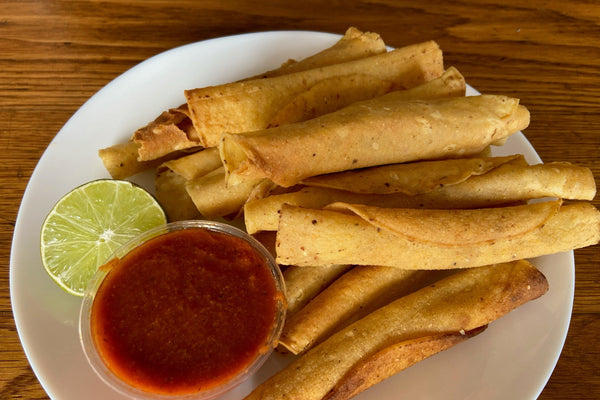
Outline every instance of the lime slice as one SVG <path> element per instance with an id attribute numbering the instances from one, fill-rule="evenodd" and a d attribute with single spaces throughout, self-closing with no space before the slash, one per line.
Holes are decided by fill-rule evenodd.
<path id="1" fill-rule="evenodd" d="M 146 230 L 166 223 L 166 216 L 163 209 L 154 197 L 141 187 L 127 181 L 107 179 L 103 179 L 90 182 L 76 188 L 67 194 L 56 203 L 44 221 L 41 231 L 41 254 L 43 265 L 51 277 L 66 291 L 77 296 L 83 296 L 86 286 L 98 269 L 118 247 Z"/>

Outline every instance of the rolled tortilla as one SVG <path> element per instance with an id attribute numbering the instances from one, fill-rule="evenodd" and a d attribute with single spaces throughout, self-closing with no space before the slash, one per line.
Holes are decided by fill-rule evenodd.
<path id="1" fill-rule="evenodd" d="M 408 99 L 422 99 L 457 96 L 463 96 L 465 91 L 465 84 L 464 79 L 460 73 L 454 68 L 449 68 L 441 77 L 412 89 L 397 93 L 397 98 Z M 206 195 L 208 189 L 202 187 L 196 182 L 191 188 L 189 192 L 193 197 L 193 201 L 203 210 L 207 207 L 206 201 L 210 196 Z M 226 185 L 234 189 L 232 196 L 239 200 L 238 196 L 241 192 L 240 188 L 235 189 L 235 185 Z M 336 107 L 340 106 L 339 102 L 326 101 L 327 107 Z M 221 194 L 225 194 L 227 189 L 219 185 L 218 189 Z M 346 101 L 351 101 L 353 96 L 341 96 Z M 309 116 L 303 114 L 297 118 L 308 118 Z M 268 185 L 272 182 L 265 178 L 268 183 L 263 182 L 263 185 Z M 246 181 L 243 185 L 248 190 L 250 189 Z M 322 113 L 326 111 L 321 108 L 317 113 Z M 331 89 L 327 89 L 327 93 L 334 93 Z M 216 203 L 209 207 L 219 207 Z M 314 111 L 316 107 L 308 107 Z M 361 90 L 361 96 L 365 95 Z M 256 179 L 251 182 L 258 182 Z M 248 201 L 253 200 L 249 197 Z M 323 97 L 318 95 L 319 99 Z M 256 231 L 250 230 L 251 233 Z M 311 90 L 311 94 L 315 95 Z M 212 186 L 213 190 L 216 187 Z M 254 196 L 260 198 L 261 196 Z"/>
<path id="2" fill-rule="evenodd" d="M 239 215 L 246 201 L 260 199 L 270 192 L 274 185 L 269 180 L 263 179 L 247 182 L 236 187 L 226 187 L 224 170 L 218 152 L 218 148 L 208 148 L 193 154 L 163 163 L 157 169 L 155 184 L 157 197 L 165 209 L 171 221 L 196 218 L 200 215 L 211 218 Z"/>
<path id="3" fill-rule="evenodd" d="M 211 148 L 209 149 L 204 149 L 195 153 L 165 162 L 162 166 L 171 170 L 185 179 L 190 180 L 202 176 L 223 166 L 222 165 L 217 149 Z"/>
<path id="4" fill-rule="evenodd" d="M 397 268 L 378 266 L 357 266 L 342 275 L 295 314 L 287 318 L 279 341 L 281 345 L 294 354 L 303 353 L 335 332 L 355 321 L 365 316 L 376 309 L 402 296 L 417 290 L 426 285 L 440 279 L 445 271 L 428 271 L 404 270 Z M 295 267 L 300 269 L 309 267 Z M 328 268 L 326 267 L 311 267 L 315 268 Z"/>
<path id="5" fill-rule="evenodd" d="M 301 95 L 276 115 L 274 120 L 276 124 L 296 122 L 316 117 L 330 111 L 341 108 L 342 103 L 328 99 L 324 102 L 322 98 L 338 92 L 333 92 L 329 89 L 324 91 L 322 86 L 316 85 L 319 89 L 315 92 L 314 87 Z M 464 78 L 456 68 L 450 67 L 439 77 L 416 87 L 402 91 L 398 91 L 395 95 L 396 100 L 405 100 L 428 99 L 465 96 L 466 84 Z M 346 96 L 341 96 L 342 102 L 349 104 L 357 100 L 352 93 L 347 93 Z M 318 104 L 307 99 L 308 95 L 316 98 L 318 97 L 322 104 Z M 305 102 L 300 108 L 296 107 L 299 101 Z M 366 96 L 362 92 L 360 96 Z M 318 108 L 319 105 L 326 106 Z"/>
<path id="6" fill-rule="evenodd" d="M 311 209 L 320 209 L 332 203 L 339 202 L 389 208 L 455 209 L 465 209 L 490 206 L 513 205 L 519 201 L 486 196 L 485 192 L 474 195 L 464 196 L 458 190 L 452 191 L 457 195 L 453 197 L 441 195 L 438 190 L 412 196 L 401 193 L 383 194 L 377 194 L 355 193 L 342 190 L 319 187 L 304 187 L 296 191 L 274 195 L 247 202 L 244 207 L 244 216 L 246 228 L 250 234 L 262 231 L 274 231 L 278 229 L 281 210 L 284 204 L 298 206 Z"/>
<path id="7" fill-rule="evenodd" d="M 252 180 L 248 180 L 236 186 L 228 187 L 225 182 L 225 172 L 223 166 L 205 175 L 186 181 L 185 188 L 189 196 L 196 207 L 203 216 L 207 218 L 228 217 L 233 217 L 237 216 L 248 198 L 253 196 L 257 188 L 264 188 L 264 184 L 271 185 L 268 181 L 260 178 Z"/>
<path id="8" fill-rule="evenodd" d="M 513 162 L 502 165 L 486 174 L 475 176 L 457 185 L 448 185 L 431 192 L 428 197 L 430 201 L 440 202 L 444 199 L 461 199 L 463 204 L 471 203 L 473 207 L 483 207 L 529 199 L 538 199 L 546 197 L 553 197 L 572 200 L 593 200 L 596 193 L 596 187 L 593 175 L 589 168 L 577 166 L 566 162 L 554 162 L 532 165 L 526 165 Z"/>
<path id="9" fill-rule="evenodd" d="M 246 229 L 248 233 L 252 234 L 263 231 L 276 231 L 278 226 L 281 209 L 284 204 L 301 206 L 305 208 L 311 208 L 318 209 L 335 202 L 343 201 L 351 203 L 365 204 L 364 201 L 376 200 L 377 196 L 358 194 L 333 189 L 308 187 L 292 192 L 272 195 L 259 199 L 247 202 L 244 206 L 244 217 Z"/>
<path id="10" fill-rule="evenodd" d="M 178 108 L 172 109 L 165 111 L 149 124 L 137 130 L 133 136 L 133 140 L 139 145 L 138 152 L 138 161 L 144 161 L 151 160 L 166 156 L 176 151 L 198 148 L 202 147 L 197 133 L 189 117 L 187 106 L 183 105 Z"/>
<path id="11" fill-rule="evenodd" d="M 438 269 L 467 268 L 560 252 L 596 244 L 600 239 L 600 213 L 593 205 L 585 202 L 563 205 L 558 200 L 511 207 L 462 210 L 397 209 L 337 203 L 324 210 L 315 210 L 283 205 L 276 242 L 277 261 L 284 264 L 317 266 L 335 264 L 383 265 L 405 269 Z"/>
<path id="12" fill-rule="evenodd" d="M 305 267 L 289 266 L 283 273 L 286 289 L 286 298 L 288 305 L 286 317 L 289 318 L 306 305 L 311 300 L 320 293 L 328 286 L 352 267 L 349 265 L 332 265 L 324 267 Z"/>
<path id="13" fill-rule="evenodd" d="M 379 34 L 372 32 L 363 32 L 355 27 L 349 27 L 341 38 L 332 46 L 299 61 L 289 60 L 278 68 L 253 77 L 254 78 L 265 78 L 278 76 L 307 70 L 359 59 L 386 52 L 386 46 Z"/>
<path id="14" fill-rule="evenodd" d="M 174 159 L 198 150 L 201 148 L 194 129 L 186 113 L 187 106 L 183 105 L 178 108 L 165 111 L 154 120 L 145 126 L 137 130 L 129 141 L 110 146 L 99 150 L 99 155 L 112 177 L 116 179 L 124 179 L 137 173 L 151 169 L 170 159 Z"/>
<path id="15" fill-rule="evenodd" d="M 336 189 L 357 193 L 374 194 L 383 194 L 402 193 L 408 195 L 414 195 L 431 191 L 443 187 L 457 184 L 465 181 L 474 176 L 483 175 L 500 166 L 508 163 L 512 166 L 521 165 L 527 165 L 522 155 L 513 155 L 502 157 L 478 157 L 394 164 L 342 172 L 316 176 L 302 181 L 303 185 Z"/>
<path id="16" fill-rule="evenodd" d="M 530 200 L 551 197 L 574 200 L 592 200 L 596 192 L 595 181 L 590 169 L 561 162 L 529 165 L 520 156 L 447 160 L 389 165 L 325 175 L 309 178 L 301 183 L 309 186 L 287 193 L 275 195 L 246 203 L 244 216 L 247 229 L 251 232 L 277 229 L 282 205 L 288 204 L 317 209 L 335 202 L 341 202 L 391 208 L 463 209 L 510 205 Z"/>
<path id="17" fill-rule="evenodd" d="M 330 188 L 358 193 L 387 194 L 401 193 L 414 196 L 430 192 L 430 198 L 447 199 L 447 203 L 455 202 L 464 205 L 467 200 L 487 199 L 487 203 L 476 203 L 477 206 L 500 204 L 512 201 L 551 197 L 575 200 L 592 200 L 597 192 L 591 169 L 564 162 L 553 162 L 544 164 L 528 165 L 522 154 L 513 156 L 458 159 L 390 165 L 365 169 L 318 176 L 306 180 L 301 183 L 310 186 Z"/>
<path id="18" fill-rule="evenodd" d="M 257 387 L 245 400 L 272 400 L 279 399 L 318 400 L 323 398 L 343 380 L 345 375 L 355 367 L 380 351 L 401 342 L 439 334 L 466 332 L 482 327 L 520 306 L 544 294 L 548 289 L 548 284 L 543 274 L 525 260 L 459 271 L 434 284 L 392 302 L 333 335 Z"/>
<path id="19" fill-rule="evenodd" d="M 370 87 L 364 87 L 364 83 L 373 83 L 379 87 L 380 81 L 389 82 L 391 90 L 411 88 L 438 77 L 443 73 L 443 57 L 438 45 L 431 41 L 397 49 L 365 58 L 270 78 L 250 80 L 185 91 L 186 98 L 192 121 L 202 140 L 202 144 L 207 147 L 218 146 L 222 132 L 245 132 L 267 128 L 277 113 L 300 95 L 316 85 L 324 85 L 328 80 L 330 91 L 341 91 L 347 94 L 353 86 L 355 93 L 372 93 Z M 358 75 L 369 76 L 377 79 L 349 79 L 340 81 L 339 77 L 354 77 Z M 340 82 L 349 87 L 339 88 Z"/>
<path id="20" fill-rule="evenodd" d="M 417 194 L 434 191 L 442 187 L 462 182 L 475 175 L 485 174 L 500 165 L 514 161 L 522 162 L 522 156 L 510 156 L 506 157 L 460 159 L 390 165 L 317 176 L 300 182 L 309 187 L 248 202 L 245 206 L 245 221 L 248 232 L 252 233 L 264 230 L 276 230 L 282 205 L 287 204 L 296 205 L 308 208 L 321 208 L 330 203 L 341 202 L 373 205 L 383 207 L 410 208 L 434 208 L 425 206 L 433 203 L 421 197 L 413 198 Z M 442 199 L 435 204 L 442 208 L 470 208 L 457 196 L 438 196 Z M 519 181 L 514 181 L 508 188 L 519 185 Z M 486 192 L 478 191 L 483 198 Z"/>
<path id="21" fill-rule="evenodd" d="M 360 73 L 361 74 L 347 75 L 328 79 L 315 85 L 295 98 L 292 102 L 278 111 L 269 124 L 268 128 L 275 127 L 280 125 L 305 121 L 338 110 L 355 102 L 380 96 L 390 91 L 393 87 L 392 82 L 383 80 L 378 77 Z M 398 98 L 403 98 L 407 100 L 416 99 L 427 99 L 464 96 L 466 91 L 466 84 L 464 78 L 456 68 L 450 67 L 439 77 L 416 87 L 397 93 Z"/>
<path id="22" fill-rule="evenodd" d="M 104 166 L 113 179 L 124 179 L 145 171 L 149 170 L 158 166 L 164 162 L 174 158 L 180 157 L 185 154 L 179 152 L 175 152 L 163 157 L 154 160 L 146 161 L 138 161 L 138 151 L 139 145 L 132 140 L 122 143 L 98 150 L 98 154 L 102 161 Z"/>
<path id="23" fill-rule="evenodd" d="M 210 177 L 196 177 L 193 182 L 187 182 L 187 192 L 203 215 L 211 217 L 223 216 L 223 212 L 233 212 L 233 208 L 237 208 L 236 213 L 241 211 L 243 193 L 249 193 L 248 202 L 252 197 L 259 198 L 263 197 L 258 190 L 251 191 L 255 188 L 268 188 L 272 182 L 266 178 L 262 181 L 257 179 L 246 182 L 240 187 L 235 187 L 231 185 L 224 186 L 216 181 L 215 174 Z M 404 99 L 415 98 L 429 98 L 464 95 L 465 87 L 464 79 L 456 69 L 451 68 L 439 78 L 411 90 L 404 91 L 401 95 Z M 191 169 L 192 171 L 196 168 L 193 164 L 176 161 L 166 165 L 172 169 L 183 169 L 180 175 L 185 175 L 185 169 Z M 341 106 L 339 102 L 331 101 L 326 101 L 327 106 L 336 108 Z M 349 95 L 340 97 L 346 102 L 353 101 L 353 96 Z M 310 105 L 311 112 L 323 113 L 327 111 L 322 108 L 314 112 L 316 108 Z M 293 117 L 302 119 L 309 118 L 309 115 L 304 114 Z M 322 96 L 314 93 L 311 89 L 310 93 L 322 100 Z M 330 89 L 326 89 L 322 95 L 329 93 L 335 93 Z M 212 154 L 214 147 L 203 151 Z M 221 201 L 227 204 L 209 203 L 213 201 Z M 365 96 L 364 90 L 359 95 Z M 230 187 L 232 193 L 227 194 Z M 210 193 L 216 189 L 217 193 Z M 322 86 L 317 85 L 320 91 Z M 286 107 L 285 112 L 290 111 Z M 208 179 L 210 183 L 206 184 Z"/>
<path id="24" fill-rule="evenodd" d="M 193 219 L 200 217 L 200 213 L 188 193 L 186 186 L 189 181 L 203 176 L 217 169 L 222 168 L 222 165 L 218 153 L 215 149 L 205 149 L 195 153 L 172 160 L 163 163 L 156 168 L 155 181 L 156 196 L 168 215 L 169 221 L 175 221 Z"/>
<path id="25" fill-rule="evenodd" d="M 229 174 L 228 181 L 232 185 L 245 179 L 268 178 L 280 186 L 288 187 L 312 176 L 380 165 L 431 159 L 463 157 L 477 153 L 496 140 L 507 137 L 529 125 L 529 111 L 517 99 L 504 96 L 486 95 L 414 101 L 396 100 L 397 92 L 393 92 L 378 98 L 353 104 L 338 111 L 304 122 L 241 134 L 225 133 L 219 146 L 220 154 Z"/>
<path id="26" fill-rule="evenodd" d="M 365 390 L 403 370 L 421 361 L 483 332 L 488 326 L 484 326 L 471 331 L 436 335 L 421 337 L 400 342 L 385 348 L 355 365 L 335 386 L 322 400 L 345 400 L 353 397 Z"/>
<path id="27" fill-rule="evenodd" d="M 109 147 L 101 150 L 100 155 L 107 169 L 115 179 L 123 179 L 138 173 L 155 167 L 166 160 L 162 158 L 156 162 L 144 161 L 162 157 L 175 158 L 170 156 L 175 148 L 183 149 L 194 148 L 201 145 L 200 141 L 189 118 L 189 110 L 186 102 L 179 107 L 167 110 L 147 125 L 139 129 L 135 132 L 131 141 Z M 369 32 L 364 33 L 353 27 L 349 27 L 341 39 L 332 46 L 299 61 L 289 60 L 280 67 L 247 79 L 272 77 L 354 60 L 386 52 L 386 45 L 378 34 Z"/>
<path id="28" fill-rule="evenodd" d="M 155 176 L 155 183 L 156 197 L 159 202 L 165 211 L 170 222 L 185 220 L 196 219 L 200 217 L 200 213 L 189 196 L 185 187 L 187 180 L 182 176 L 170 169 L 159 167 Z"/>
<path id="29" fill-rule="evenodd" d="M 358 73 L 348 75 L 338 76 L 323 79 L 293 98 L 285 105 L 276 112 L 264 127 L 271 128 L 290 123 L 302 122 L 337 110 L 355 102 L 380 96 L 393 90 L 394 83 L 373 75 Z"/>

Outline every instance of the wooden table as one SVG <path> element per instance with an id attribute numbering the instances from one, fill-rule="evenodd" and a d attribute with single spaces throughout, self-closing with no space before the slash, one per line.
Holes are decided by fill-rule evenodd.
<path id="1" fill-rule="evenodd" d="M 470 84 L 482 92 L 508 94 L 519 98 L 532 112 L 532 122 L 525 134 L 544 161 L 566 161 L 591 168 L 597 180 L 600 175 L 600 4 L 592 1 L 530 0 L 489 0 L 468 2 L 385 0 L 335 2 L 307 1 L 234 1 L 222 0 L 154 1 L 108 0 L 104 2 L 86 1 L 31 0 L 27 1 L 3 1 L 0 22 L 0 291 L 0 399 L 46 399 L 46 395 L 30 368 L 19 341 L 11 311 L 9 292 L 9 261 L 12 235 L 22 195 L 39 158 L 64 123 L 94 93 L 125 70 L 160 52 L 183 44 L 226 35 L 269 30 L 314 30 L 341 33 L 350 25 L 380 33 L 389 45 L 398 46 L 430 39 L 436 40 L 445 52 L 445 64 L 457 66 Z M 540 399 L 600 399 L 600 246 L 576 250 L 576 288 L 571 326 L 562 355 Z"/>

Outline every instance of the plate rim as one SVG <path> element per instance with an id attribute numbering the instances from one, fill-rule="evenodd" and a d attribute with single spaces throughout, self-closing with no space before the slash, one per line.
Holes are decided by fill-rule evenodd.
<path id="1" fill-rule="evenodd" d="M 209 45 L 232 40 L 237 41 L 241 38 L 257 38 L 275 35 L 300 35 L 304 34 L 320 36 L 329 40 L 335 40 L 343 35 L 333 33 L 310 30 L 272 30 L 222 36 L 185 44 L 163 51 L 142 61 L 126 70 L 111 80 L 83 102 L 79 108 L 73 113 L 52 139 L 38 160 L 24 190 L 16 217 L 11 244 L 9 267 L 9 285 L 11 308 L 18 336 L 27 359 L 39 382 L 49 396 L 53 397 L 49 389 L 50 384 L 40 377 L 45 375 L 33 361 L 35 357 L 31 352 L 31 348 L 25 344 L 29 341 L 22 336 L 25 329 L 23 317 L 16 298 L 16 292 L 15 272 L 18 266 L 14 264 L 15 256 L 22 238 L 27 233 L 23 233 L 24 203 L 30 200 L 32 187 L 36 184 L 35 179 L 39 173 L 38 168 L 52 152 L 48 151 L 60 140 L 61 135 L 76 119 L 83 108 L 88 107 L 100 96 L 111 87 L 120 83 L 152 63 L 158 62 L 162 59 L 178 52 L 185 52 L 197 46 Z M 548 374 L 538 386 L 536 397 L 542 392 L 552 373 L 561 354 L 566 340 L 571 319 L 574 294 L 575 263 L 573 249 L 564 255 L 570 260 L 571 276 L 570 302 L 568 315 L 563 316 L 566 320 L 566 325 L 563 330 L 560 346 L 555 349 L 554 362 L 547 366 Z M 524 140 L 536 157 L 541 161 L 537 152 L 520 131 L 520 140 Z"/>

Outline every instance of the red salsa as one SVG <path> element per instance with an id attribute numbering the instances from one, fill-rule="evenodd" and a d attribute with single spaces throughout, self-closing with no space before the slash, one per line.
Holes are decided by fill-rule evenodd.
<path id="1" fill-rule="evenodd" d="M 248 366 L 259 353 L 263 351 L 276 320 L 278 300 L 281 296 L 268 265 L 261 255 L 242 239 L 222 233 L 196 228 L 170 232 L 156 237 L 137 247 L 121 259 L 109 264 L 110 271 L 98 290 L 92 306 L 91 319 L 92 336 L 99 354 L 109 368 L 122 380 L 139 389 L 153 393 L 182 395 L 208 389 L 226 381 Z"/>

